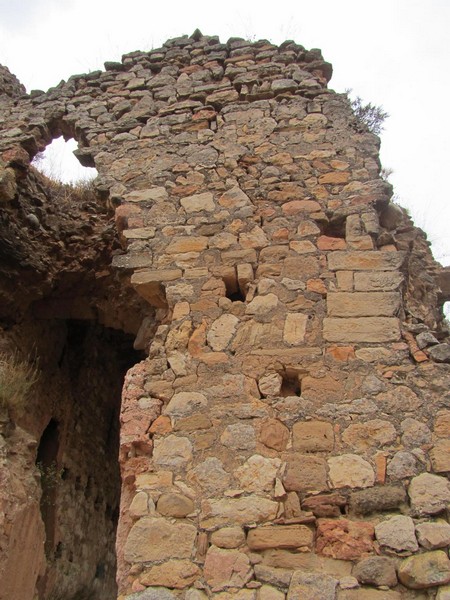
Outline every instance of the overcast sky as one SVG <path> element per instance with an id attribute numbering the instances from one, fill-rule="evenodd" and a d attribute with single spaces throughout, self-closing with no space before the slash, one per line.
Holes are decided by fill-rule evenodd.
<path id="1" fill-rule="evenodd" d="M 354 94 L 383 107 L 390 115 L 382 135 L 382 163 L 395 171 L 390 178 L 400 203 L 409 208 L 417 224 L 426 230 L 436 255 L 444 264 L 450 264 L 450 184 L 446 175 L 450 172 L 450 120 L 447 114 L 450 95 L 450 0 L 379 0 L 372 2 L 361 0 L 279 0 L 263 4 L 261 0 L 187 1 L 117 0 L 0 0 L 0 63 L 6 64 L 28 89 L 47 89 L 72 75 L 102 68 L 104 60 L 118 60 L 123 53 L 160 46 L 165 39 L 191 33 L 198 27 L 206 35 L 219 35 L 223 42 L 232 36 L 270 40 L 276 44 L 290 38 L 308 48 L 317 47 L 322 49 L 324 57 L 333 64 L 335 72 L 329 86 L 339 92 L 351 87 Z"/>

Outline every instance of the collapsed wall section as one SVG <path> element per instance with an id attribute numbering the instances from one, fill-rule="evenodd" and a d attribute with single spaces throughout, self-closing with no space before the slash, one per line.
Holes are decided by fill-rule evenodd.
<path id="1" fill-rule="evenodd" d="M 128 600 L 230 598 L 260 600 L 304 597 L 346 600 L 362 598 L 423 598 L 422 588 L 442 598 L 450 578 L 450 565 L 445 550 L 450 540 L 446 512 L 450 501 L 449 422 L 448 402 L 450 349 L 441 309 L 443 295 L 436 282 L 446 275 L 433 260 L 423 233 L 390 201 L 391 187 L 379 177 L 378 140 L 352 113 L 348 99 L 326 89 L 332 70 L 317 50 L 308 51 L 290 41 L 282 45 L 233 39 L 226 43 L 196 34 L 167 42 L 161 49 L 124 56 L 122 63 L 106 63 L 106 71 L 77 76 L 45 94 L 38 92 L 17 102 L 5 98 L 7 136 L 2 138 L 4 202 L 14 202 L 21 148 L 32 154 L 61 132 L 79 140 L 79 160 L 98 169 L 97 187 L 113 209 L 123 249 L 111 261 L 155 312 L 159 327 L 153 336 L 144 320 L 138 337 L 149 358 L 128 371 L 122 396 L 121 445 L 122 492 L 117 544 L 119 594 Z"/>

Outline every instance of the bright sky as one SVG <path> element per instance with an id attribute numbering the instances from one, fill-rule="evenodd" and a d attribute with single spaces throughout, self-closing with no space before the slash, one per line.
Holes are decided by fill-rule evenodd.
<path id="1" fill-rule="evenodd" d="M 436 257 L 444 264 L 450 264 L 450 186 L 447 176 L 450 166 L 450 120 L 447 115 L 447 106 L 450 95 L 450 0 L 379 0 L 372 2 L 361 0 L 280 0 L 264 3 L 260 0 L 225 0 L 221 3 L 202 0 L 159 2 L 149 0 L 0 0 L 0 63 L 7 65 L 28 89 L 47 89 L 72 75 L 102 68 L 104 60 L 120 60 L 122 53 L 159 47 L 168 38 L 191 33 L 198 27 L 206 35 L 219 35 L 223 42 L 233 35 L 254 39 L 268 39 L 277 44 L 290 38 L 308 48 L 321 47 L 325 59 L 333 64 L 335 72 L 329 86 L 339 92 L 352 87 L 353 94 L 384 108 L 390 115 L 382 135 L 381 163 L 395 171 L 390 178 L 399 202 L 410 210 L 417 224 L 427 231 Z"/>

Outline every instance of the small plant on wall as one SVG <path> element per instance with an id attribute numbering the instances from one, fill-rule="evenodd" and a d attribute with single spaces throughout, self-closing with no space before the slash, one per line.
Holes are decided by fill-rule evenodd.
<path id="1" fill-rule="evenodd" d="M 9 409 L 14 408 L 19 409 L 24 408 L 27 397 L 31 389 L 38 379 L 38 369 L 35 363 L 30 360 L 22 359 L 16 354 L 9 354 L 3 351 L 0 355 L 0 408 L 5 408 Z"/>

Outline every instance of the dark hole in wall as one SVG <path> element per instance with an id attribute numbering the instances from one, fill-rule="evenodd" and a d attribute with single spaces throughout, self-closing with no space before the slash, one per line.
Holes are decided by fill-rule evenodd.
<path id="1" fill-rule="evenodd" d="M 59 471 L 58 464 L 59 438 L 59 425 L 56 420 L 51 419 L 44 431 L 41 437 L 37 453 L 36 464 L 40 473 L 40 479 L 42 491 L 40 505 L 41 513 L 45 529 L 45 553 L 47 558 L 51 558 L 53 552 L 55 540 L 55 509 L 58 484 Z"/>
<path id="2" fill-rule="evenodd" d="M 282 380 L 280 394 L 282 397 L 295 396 L 301 396 L 301 386 L 298 372 L 288 369 L 280 373 Z"/>
<path id="3" fill-rule="evenodd" d="M 241 290 L 239 286 L 236 278 L 224 278 L 225 289 L 227 298 L 234 302 L 238 301 L 245 302 L 245 297 Z"/>
<path id="4" fill-rule="evenodd" d="M 119 512 L 121 482 L 118 458 L 119 448 L 119 421 L 122 385 L 126 371 L 145 356 L 133 348 L 134 336 L 130 336 L 121 331 L 106 328 L 93 321 L 68 319 L 62 325 L 65 329 L 64 342 L 52 367 L 53 371 L 49 376 L 57 381 L 56 417 L 51 420 L 42 437 L 36 462 L 49 466 L 54 486 L 42 495 L 47 499 L 42 510 L 46 533 L 47 572 L 39 584 L 40 600 L 46 600 L 57 593 L 68 600 L 110 600 L 117 596 L 116 582 L 115 538 Z"/>

